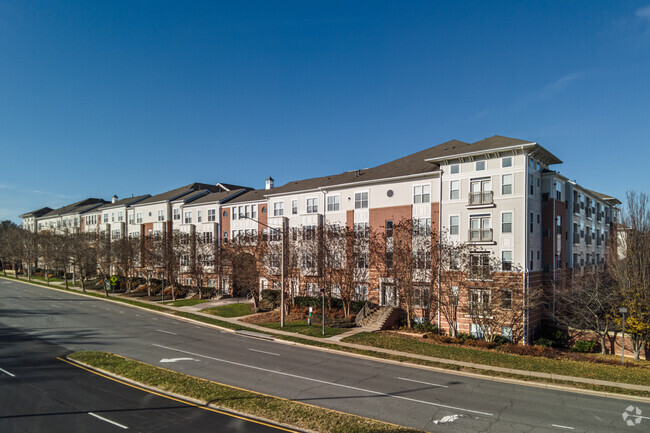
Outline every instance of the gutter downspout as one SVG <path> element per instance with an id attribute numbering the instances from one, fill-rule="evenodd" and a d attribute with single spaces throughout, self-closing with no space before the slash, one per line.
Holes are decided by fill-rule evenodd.
<path id="1" fill-rule="evenodd" d="M 527 312 L 527 287 L 528 261 L 528 226 L 527 222 L 529 217 L 528 213 L 529 190 L 530 186 L 528 186 L 529 174 L 529 157 L 526 155 L 525 162 L 525 185 L 526 185 L 524 194 L 525 206 L 523 230 L 524 232 L 524 269 L 522 277 L 523 312 L 522 318 L 523 336 L 523 344 L 524 346 L 528 345 Z M 522 145 L 521 149 L 524 153 L 524 148 Z"/>
<path id="2" fill-rule="evenodd" d="M 440 172 L 439 183 L 440 184 L 439 191 L 439 213 L 438 236 L 438 273 L 437 277 L 438 281 L 437 308 L 437 320 L 438 332 L 440 335 L 441 329 L 441 306 L 440 302 L 441 290 L 441 267 L 442 259 L 441 255 L 442 251 L 441 239 L 442 223 L 442 204 L 443 200 L 442 193 L 443 190 L 442 185 L 442 181 L 443 171 L 441 168 Z"/>
<path id="3" fill-rule="evenodd" d="M 553 323 L 556 324 L 556 286 L 557 282 L 556 277 L 556 266 L 557 262 L 556 255 L 557 247 L 556 243 L 557 239 L 557 234 L 556 232 L 557 228 L 556 201 L 556 196 L 553 200 L 553 222 L 552 220 L 553 228 L 552 232 L 553 234 L 553 250 L 552 254 L 553 264 Z M 556 192 L 558 187 L 555 184 L 555 178 L 551 185 L 552 185 L 551 193 Z"/>

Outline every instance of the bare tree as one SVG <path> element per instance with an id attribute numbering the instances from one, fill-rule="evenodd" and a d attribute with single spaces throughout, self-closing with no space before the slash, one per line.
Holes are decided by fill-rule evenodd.
<path id="1" fill-rule="evenodd" d="M 621 216 L 621 225 L 618 233 L 612 233 L 611 236 L 620 236 L 622 241 L 620 246 L 621 256 L 612 251 L 608 256 L 608 268 L 617 287 L 621 304 L 628 309 L 625 324 L 625 332 L 630 335 L 635 359 L 639 360 L 641 351 L 645 348 L 650 337 L 650 207 L 648 195 L 629 191 L 627 195 L 627 204 Z M 616 241 L 609 244 L 617 244 Z"/>
<path id="2" fill-rule="evenodd" d="M 72 235 L 70 242 L 70 254 L 74 272 L 78 273 L 81 289 L 85 292 L 85 284 L 88 278 L 97 272 L 97 255 L 96 244 L 97 240 L 95 234 L 87 233 L 77 233 Z"/>
<path id="3" fill-rule="evenodd" d="M 606 354 L 606 338 L 615 325 L 616 309 L 618 302 L 613 280 L 605 269 L 595 267 L 591 269 L 587 269 L 584 274 L 573 278 L 572 287 L 563 289 L 558 296 L 560 300 L 557 312 L 557 320 L 559 324 L 580 330 L 587 330 L 596 334 L 599 338 L 602 354 Z"/>

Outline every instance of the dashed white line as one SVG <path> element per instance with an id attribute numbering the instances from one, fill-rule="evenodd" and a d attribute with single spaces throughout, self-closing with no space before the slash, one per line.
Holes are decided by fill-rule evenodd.
<path id="1" fill-rule="evenodd" d="M 250 351 L 266 354 L 270 355 L 279 356 L 280 356 L 280 354 L 264 351 L 260 350 L 252 349 L 249 348 Z"/>
<path id="2" fill-rule="evenodd" d="M 574 430 L 574 427 L 560 425 L 552 424 L 553 427 L 564 429 L 570 430 Z"/>
<path id="3" fill-rule="evenodd" d="M 128 427 L 123 425 L 116 422 L 100 416 L 91 412 L 88 412 L 88 414 L 101 420 L 109 423 L 119 427 L 123 429 L 128 429 Z"/>
<path id="4" fill-rule="evenodd" d="M 63 308 L 54 304 L 50 304 L 50 306 L 54 307 L 55 308 L 60 309 Z"/>
<path id="5" fill-rule="evenodd" d="M 418 383 L 432 386 L 439 387 L 448 388 L 448 386 L 437 384 L 421 381 L 405 378 L 400 377 L 396 377 L 396 379 L 406 381 Z"/>
<path id="6" fill-rule="evenodd" d="M 281 375 L 328 385 L 367 393 L 377 395 L 408 401 L 419 403 L 427 405 L 477 414 L 487 416 L 494 416 L 493 414 L 469 409 L 462 408 L 410 398 L 398 395 L 376 391 L 366 389 L 322 380 L 264 368 L 222 359 L 208 356 L 170 347 L 156 344 L 151 345 L 169 350 L 209 359 L 220 362 L 226 363 L 269 373 Z"/>
<path id="7" fill-rule="evenodd" d="M 157 329 L 156 331 L 169 334 L 173 335 L 177 335 L 179 334 L 168 331 Z"/>
<path id="8" fill-rule="evenodd" d="M 1 371 L 7 375 L 11 377 L 15 377 L 15 375 L 1 368 L 0 367 L 0 371 Z"/>

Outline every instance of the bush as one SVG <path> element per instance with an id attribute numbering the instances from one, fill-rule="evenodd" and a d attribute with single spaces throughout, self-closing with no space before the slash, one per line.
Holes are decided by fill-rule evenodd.
<path id="1" fill-rule="evenodd" d="M 547 347 L 551 347 L 560 349 L 564 349 L 568 348 L 568 333 L 564 330 L 554 327 L 555 326 L 544 325 L 539 328 L 535 334 L 536 340 L 547 340 L 551 342 L 551 346 L 544 346 Z"/>
<path id="2" fill-rule="evenodd" d="M 599 346 L 599 343 L 595 341 L 583 340 L 578 340 L 574 345 L 571 350 L 574 352 L 587 353 L 592 353 L 596 351 Z"/>
<path id="3" fill-rule="evenodd" d="M 493 342 L 498 346 L 506 344 L 510 344 L 511 342 L 509 339 L 500 335 L 498 335 L 493 338 Z"/>
<path id="4" fill-rule="evenodd" d="M 455 338 L 461 342 L 460 344 L 464 344 L 467 340 L 474 340 L 475 338 L 469 334 L 465 333 L 458 333 Z"/>
<path id="5" fill-rule="evenodd" d="M 554 343 L 553 341 L 547 338 L 538 338 L 538 339 L 534 341 L 534 345 L 542 347 L 549 348 L 553 347 Z"/>
<path id="6" fill-rule="evenodd" d="M 438 326 L 429 322 L 424 322 L 422 323 L 416 323 L 413 325 L 413 329 L 417 332 L 428 333 L 433 333 L 437 334 L 438 332 Z"/>

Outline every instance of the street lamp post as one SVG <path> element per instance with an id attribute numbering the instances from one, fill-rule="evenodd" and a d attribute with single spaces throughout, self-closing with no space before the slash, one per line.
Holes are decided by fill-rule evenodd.
<path id="1" fill-rule="evenodd" d="M 325 307 L 324 305 L 325 299 L 325 292 L 324 288 L 321 288 L 320 290 L 322 297 L 322 303 L 321 307 L 322 313 L 322 335 L 325 335 L 325 315 L 324 311 Z"/>
<path id="2" fill-rule="evenodd" d="M 620 309 L 619 307 L 619 311 L 622 315 L 622 364 L 624 364 L 625 341 L 625 315 L 628 311 L 629 310 L 625 307 L 621 307 Z"/>
<path id="3" fill-rule="evenodd" d="M 282 329 L 285 325 L 285 265 L 285 253 L 284 249 L 285 245 L 285 237 L 284 222 L 282 229 L 278 229 L 260 221 L 246 216 L 244 216 L 245 219 L 249 219 L 270 229 L 280 233 L 281 237 L 281 317 L 280 326 Z"/>

